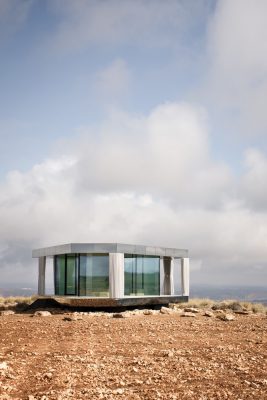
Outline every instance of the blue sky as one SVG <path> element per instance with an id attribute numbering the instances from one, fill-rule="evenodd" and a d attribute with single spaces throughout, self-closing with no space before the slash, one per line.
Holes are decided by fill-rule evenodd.
<path id="1" fill-rule="evenodd" d="M 35 267 L 30 257 L 31 248 L 73 241 L 117 241 L 189 248 L 192 260 L 192 278 L 194 283 L 249 284 L 261 285 L 266 280 L 267 240 L 266 182 L 267 176 L 266 139 L 267 117 L 265 106 L 267 99 L 266 2 L 262 0 L 211 1 L 175 0 L 111 0 L 107 1 L 67 0 L 0 0 L 0 187 L 0 262 L 3 284 L 10 284 L 15 270 L 18 282 L 33 284 Z"/>

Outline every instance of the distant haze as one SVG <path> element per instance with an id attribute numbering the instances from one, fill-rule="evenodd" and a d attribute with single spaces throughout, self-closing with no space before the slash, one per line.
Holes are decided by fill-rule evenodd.
<path id="1" fill-rule="evenodd" d="M 111 0 L 107 1 L 57 0 L 36 1 L 0 0 L 0 137 L 0 286 L 34 287 L 37 281 L 37 260 L 31 260 L 31 250 L 38 247 L 71 242 L 118 242 L 188 248 L 191 260 L 191 284 L 217 285 L 266 286 L 267 280 L 267 33 L 267 2 L 263 0 L 165 0 Z"/>

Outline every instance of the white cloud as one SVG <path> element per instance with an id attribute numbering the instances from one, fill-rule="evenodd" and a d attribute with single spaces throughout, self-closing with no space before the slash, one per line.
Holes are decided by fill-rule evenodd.
<path id="1" fill-rule="evenodd" d="M 263 0 L 238 0 L 234 1 L 228 0 L 218 1 L 215 12 L 212 17 L 208 33 L 209 47 L 209 57 L 210 67 L 207 80 L 210 87 L 210 95 L 217 106 L 221 106 L 223 110 L 227 110 L 231 113 L 230 124 L 235 123 L 238 130 L 251 136 L 266 134 L 267 118 L 265 107 L 267 100 L 267 44 L 266 40 L 267 32 L 266 16 L 267 10 L 267 2 Z"/>
<path id="2" fill-rule="evenodd" d="M 245 156 L 245 161 L 246 173 L 243 178 L 241 182 L 241 186 L 244 193 L 244 196 L 247 206 L 256 210 L 267 210 L 267 192 L 266 188 L 267 176 L 267 159 L 265 155 L 259 150 L 255 149 L 247 149 Z"/>
<path id="3" fill-rule="evenodd" d="M 137 0 L 133 1 L 129 0 L 105 0 L 100 2 L 96 0 L 89 1 L 79 0 L 74 1 L 70 0 L 52 0 L 49 2 L 50 10 L 56 14 L 60 22 L 56 28 L 52 40 L 56 48 L 69 51 L 78 50 L 93 44 L 96 45 L 102 44 L 117 45 L 126 44 L 163 47 L 168 46 L 176 46 L 178 36 L 182 36 L 191 29 L 196 27 L 200 19 L 208 13 L 210 6 L 210 2 L 200 0 L 197 2 L 191 0 L 183 1 L 170 0 L 166 1 L 156 0 Z"/>
<path id="4" fill-rule="evenodd" d="M 104 104 L 115 106 L 116 102 L 120 100 L 128 93 L 130 86 L 131 78 L 131 74 L 126 62 L 121 59 L 116 59 L 109 65 L 105 68 L 97 72 L 96 76 L 94 78 L 94 83 L 93 85 L 96 95 L 99 99 L 103 107 Z"/>
<path id="5" fill-rule="evenodd" d="M 189 248 L 191 256 L 196 260 L 192 273 L 194 281 L 205 282 L 242 283 L 261 284 L 266 278 L 266 270 L 252 267 L 266 266 L 267 250 L 267 212 L 250 207 L 246 190 L 236 181 L 228 167 L 212 160 L 209 147 L 209 135 L 205 112 L 201 109 L 183 103 L 179 104 L 165 104 L 156 108 L 147 116 L 133 116 L 122 113 L 115 113 L 92 134 L 91 129 L 84 129 L 82 136 L 65 146 L 65 155 L 43 162 L 25 173 L 15 171 L 10 173 L 1 188 L 0 207 L 0 252 L 2 268 L 16 271 L 16 280 L 25 282 L 25 268 L 33 264 L 30 259 L 30 251 L 32 247 L 68 242 L 114 242 L 142 243 Z M 262 186 L 262 179 L 267 170 L 265 159 L 249 150 L 246 160 L 247 169 L 241 179 L 248 182 L 251 174 L 261 177 L 254 185 Z M 266 196 L 260 190 L 257 196 Z"/>

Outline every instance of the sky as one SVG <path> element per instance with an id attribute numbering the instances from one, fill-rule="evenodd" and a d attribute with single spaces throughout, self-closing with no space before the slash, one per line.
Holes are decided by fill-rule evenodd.
<path id="1" fill-rule="evenodd" d="M 30 0 L 0 0 L 0 288 L 13 284 L 31 286 L 37 284 L 37 260 L 31 260 L 31 250 L 35 248 L 71 242 L 118 242 L 190 249 L 192 284 L 263 286 L 267 283 L 267 26 L 267 2 L 263 0 Z"/>

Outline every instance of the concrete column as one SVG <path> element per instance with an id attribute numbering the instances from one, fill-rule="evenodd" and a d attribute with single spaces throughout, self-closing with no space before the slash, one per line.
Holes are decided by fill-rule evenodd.
<path id="1" fill-rule="evenodd" d="M 38 283 L 38 295 L 43 296 L 45 295 L 45 278 L 46 262 L 46 258 L 45 256 L 43 257 L 39 257 L 39 266 Z"/>
<path id="2" fill-rule="evenodd" d="M 164 257 L 163 260 L 164 279 L 163 284 L 163 294 L 166 295 L 174 295 L 174 282 L 173 275 L 174 263 L 174 259 L 170 257 Z"/>
<path id="3" fill-rule="evenodd" d="M 160 295 L 164 295 L 164 276 L 165 278 L 164 269 L 164 258 L 162 257 L 160 257 Z"/>
<path id="4" fill-rule="evenodd" d="M 189 258 L 182 258 L 181 261 L 181 287 L 182 295 L 185 296 L 189 296 Z"/>
<path id="5" fill-rule="evenodd" d="M 124 296 L 124 254 L 122 253 L 109 253 L 109 294 L 111 298 L 123 298 Z"/>

